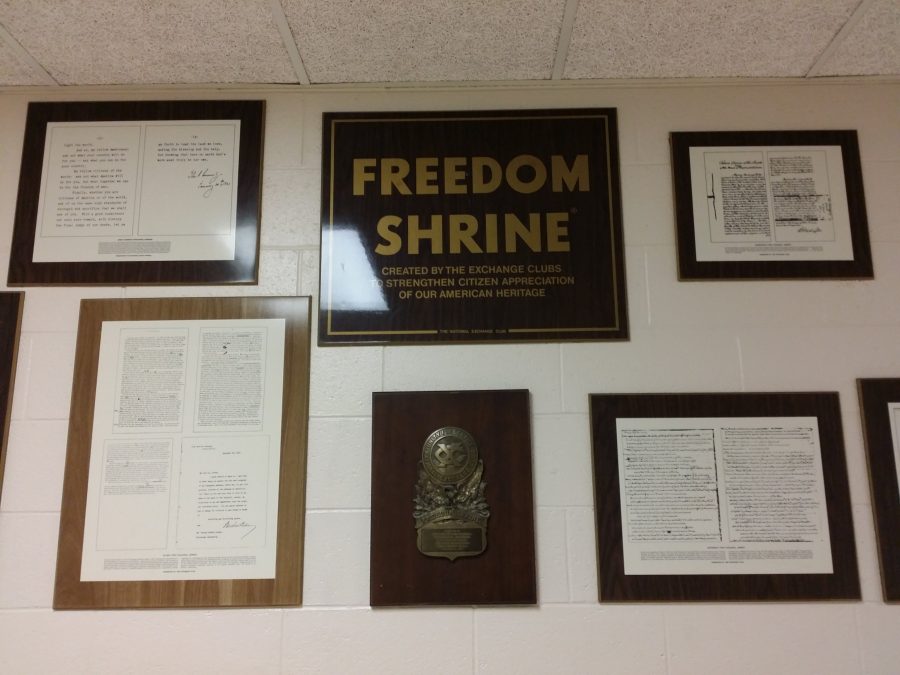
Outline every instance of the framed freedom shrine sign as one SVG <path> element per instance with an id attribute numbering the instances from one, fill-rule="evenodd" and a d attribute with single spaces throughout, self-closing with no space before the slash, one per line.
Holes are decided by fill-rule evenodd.
<path id="1" fill-rule="evenodd" d="M 860 592 L 838 394 L 828 392 L 778 393 L 598 394 L 590 396 L 599 575 L 598 586 L 600 602 L 829 600 L 860 598 Z"/>
<path id="2" fill-rule="evenodd" d="M 264 101 L 201 100 L 196 101 L 34 102 L 28 108 L 8 278 L 9 286 L 80 284 L 88 285 L 189 284 L 251 284 L 257 281 L 264 109 Z"/>
<path id="3" fill-rule="evenodd" d="M 628 339 L 616 114 L 615 109 L 562 109 L 550 110 L 386 113 L 325 113 L 323 120 L 323 160 L 321 272 L 318 343 L 359 343 L 620 340 Z"/>
<path id="4" fill-rule="evenodd" d="M 854 130 L 799 131 L 672 132 L 671 141 L 676 213 L 679 278 L 683 280 L 729 279 L 757 279 L 872 278 L 873 274 L 857 134 Z"/>

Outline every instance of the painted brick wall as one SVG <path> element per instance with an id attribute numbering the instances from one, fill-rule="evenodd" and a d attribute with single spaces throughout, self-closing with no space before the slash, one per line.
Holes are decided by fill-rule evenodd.
<path id="1" fill-rule="evenodd" d="M 895 673 L 900 663 L 900 607 L 883 604 L 854 378 L 900 375 L 900 85 L 892 82 L 758 83 L 743 84 L 646 84 L 405 89 L 348 88 L 299 93 L 285 89 L 55 89 L 0 92 L 0 271 L 7 267 L 27 101 L 119 98 L 264 97 L 268 100 L 259 288 L 28 288 L 0 522 L 0 673 L 353 673 L 811 673 Z M 168 295 L 313 294 L 317 293 L 321 126 L 322 111 L 611 106 L 618 108 L 631 342 L 608 344 L 313 348 L 303 609 L 53 612 L 51 606 L 78 302 L 84 297 L 139 297 Z M 592 392 L 746 391 L 756 390 L 835 390 L 840 392 L 863 595 L 863 603 L 598 605 L 587 395 Z M 532 393 L 539 608 L 368 609 L 371 391 L 527 387 Z M 876 275 L 875 281 L 678 283 L 676 278 L 669 130 L 851 128 L 858 129 Z"/>

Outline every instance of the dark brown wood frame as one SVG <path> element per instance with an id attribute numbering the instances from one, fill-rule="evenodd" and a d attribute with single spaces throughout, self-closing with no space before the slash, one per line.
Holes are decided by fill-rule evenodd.
<path id="1" fill-rule="evenodd" d="M 889 402 L 900 402 L 900 378 L 858 379 L 858 385 L 865 443 L 868 461 L 872 503 L 875 522 L 884 598 L 887 602 L 900 602 L 900 546 L 897 541 L 900 530 L 900 489 L 894 449 L 894 441 L 887 407 Z"/>
<path id="2" fill-rule="evenodd" d="M 24 292 L 0 292 L 0 414 L 2 414 L 2 434 L 0 438 L 0 493 L 2 491 L 13 396 L 18 353 L 18 348 L 24 302 Z"/>
<path id="3" fill-rule="evenodd" d="M 353 113 L 323 113 L 321 258 L 318 345 L 322 346 L 365 343 L 406 344 L 629 340 L 619 164 L 617 112 L 614 108 Z M 347 171 L 349 158 L 381 156 L 410 159 L 409 153 L 433 153 L 437 156 L 495 153 L 498 157 L 521 153 L 548 154 L 574 147 L 589 156 L 593 174 L 590 190 L 548 196 L 545 189 L 531 194 L 511 194 L 511 189 L 503 186 L 491 193 L 384 196 L 353 196 L 350 192 L 351 176 Z M 446 214 L 480 212 L 555 210 L 571 216 L 571 251 L 554 253 L 523 250 L 508 254 L 436 253 L 409 254 L 403 250 L 385 257 L 374 254 L 376 223 L 386 213 Z M 421 298 L 399 300 L 401 278 L 383 273 L 385 269 L 432 269 L 436 266 L 519 265 L 536 277 L 544 263 L 558 263 L 560 276 L 570 276 L 577 281 L 549 288 L 545 297 Z M 368 283 L 380 285 L 384 308 L 352 308 L 332 300 L 332 292 L 351 292 L 357 280 L 369 290 Z M 365 260 L 341 258 L 363 246 L 373 279 L 364 279 Z M 430 275 L 434 281 L 455 283 L 456 275 L 443 272 Z M 516 274 L 483 273 L 498 285 Z"/>
<path id="4" fill-rule="evenodd" d="M 310 297 L 189 298 L 118 300 L 82 300 L 73 384 L 53 608 L 68 609 L 300 605 L 302 585 L 310 342 Z M 101 329 L 102 321 L 248 319 L 282 318 L 286 320 L 281 448 L 275 579 L 81 582 L 81 563 Z"/>
<path id="5" fill-rule="evenodd" d="M 790 279 L 810 279 L 825 278 L 848 279 L 869 279 L 874 276 L 867 221 L 857 132 L 853 130 L 800 130 L 796 131 L 743 131 L 671 132 L 671 138 L 679 280 Z M 854 258 L 850 260 L 796 261 L 697 261 L 689 152 L 691 147 L 720 146 L 776 146 L 836 145 L 841 147 Z"/>
<path id="6" fill-rule="evenodd" d="M 29 104 L 23 149 L 8 278 L 9 286 L 59 285 L 70 284 L 88 285 L 205 284 L 254 284 L 258 277 L 258 264 L 264 119 L 264 101 L 207 100 L 201 101 L 57 102 L 33 102 Z M 186 261 L 33 262 L 33 257 L 47 124 L 53 122 L 153 120 L 199 120 L 204 119 L 237 119 L 241 121 L 236 222 L 235 260 Z"/>
<path id="7" fill-rule="evenodd" d="M 439 605 L 536 604 L 536 576 L 529 392 L 525 390 L 497 390 L 493 391 L 398 392 L 373 393 L 372 498 L 371 533 L 370 601 L 372 606 Z M 480 555 L 453 560 L 426 556 L 417 550 L 413 500 L 423 445 L 430 433 L 444 426 L 459 426 L 474 435 L 484 467 L 485 497 L 491 512 L 487 527 L 487 549 Z"/>
<path id="8" fill-rule="evenodd" d="M 826 393 L 713 393 L 691 394 L 594 394 L 590 395 L 598 557 L 598 586 L 600 602 L 698 601 L 751 601 L 860 599 L 860 592 L 838 394 Z M 616 418 L 739 417 L 815 416 L 818 421 L 833 566 L 833 574 L 683 575 L 626 575 L 624 571 L 623 542 L 616 432 Z"/>

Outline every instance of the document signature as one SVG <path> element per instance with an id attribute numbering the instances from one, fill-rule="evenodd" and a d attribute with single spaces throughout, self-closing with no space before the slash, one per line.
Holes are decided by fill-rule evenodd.
<path id="1" fill-rule="evenodd" d="M 190 169 L 187 180 L 196 181 L 196 187 L 201 190 L 204 198 L 210 197 L 215 188 L 230 186 L 231 182 L 220 172 L 211 170 L 205 167 L 200 169 Z"/>
<path id="2" fill-rule="evenodd" d="M 242 528 L 248 530 L 241 535 L 241 539 L 245 538 L 255 530 L 257 526 L 242 520 L 240 521 L 227 521 L 222 524 L 222 529 L 229 529 Z"/>

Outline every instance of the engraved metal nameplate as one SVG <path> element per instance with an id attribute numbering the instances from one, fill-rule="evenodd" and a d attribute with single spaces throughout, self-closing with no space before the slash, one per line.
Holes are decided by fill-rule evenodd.
<path id="1" fill-rule="evenodd" d="M 484 496 L 486 483 L 482 479 L 483 467 L 474 438 L 466 431 L 458 427 L 443 427 L 430 434 L 424 443 L 416 488 L 414 515 L 417 532 L 417 546 L 419 551 L 427 556 L 448 558 L 452 561 L 459 557 L 476 556 L 484 552 L 487 546 L 486 529 L 490 511 Z"/>

